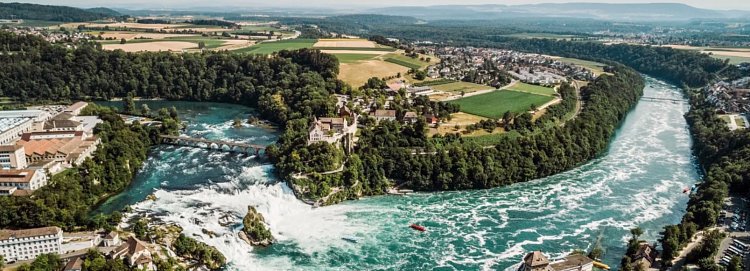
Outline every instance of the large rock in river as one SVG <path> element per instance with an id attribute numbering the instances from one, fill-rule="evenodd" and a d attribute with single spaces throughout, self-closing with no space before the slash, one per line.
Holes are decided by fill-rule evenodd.
<path id="1" fill-rule="evenodd" d="M 274 242 L 273 237 L 270 231 L 266 228 L 266 224 L 264 219 L 262 215 L 252 206 L 248 206 L 248 214 L 244 217 L 243 222 L 244 227 L 239 234 L 240 238 L 244 240 L 248 243 L 253 246 L 268 246 Z"/>

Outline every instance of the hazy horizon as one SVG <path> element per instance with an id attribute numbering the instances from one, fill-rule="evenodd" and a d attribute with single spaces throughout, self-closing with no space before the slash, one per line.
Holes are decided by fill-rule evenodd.
<path id="1" fill-rule="evenodd" d="M 549 3 L 568 3 L 577 2 L 600 3 L 630 4 L 635 3 L 681 3 L 699 8 L 721 10 L 750 10 L 750 1 L 739 2 L 735 0 L 716 0 L 712 1 L 694 0 L 627 1 L 619 0 L 591 1 L 540 0 L 508 0 L 502 1 L 480 0 L 457 1 L 453 0 L 363 0 L 352 3 L 348 1 L 330 0 L 313 0 L 309 1 L 287 0 L 275 0 L 270 5 L 268 1 L 249 0 L 251 1 L 225 0 L 202 1 L 198 0 L 163 0 L 158 2 L 142 0 L 112 0 L 108 1 L 86 0 L 69 0 L 65 1 L 51 0 L 12 1 L 0 0 L 4 3 L 17 2 L 54 5 L 63 5 L 79 7 L 104 7 L 138 9 L 171 9 L 175 10 L 202 7 L 213 7 L 220 11 L 222 7 L 229 8 L 236 7 L 250 9 L 254 7 L 261 8 L 270 8 L 274 7 L 285 8 L 303 7 L 308 8 L 335 9 L 346 9 L 369 8 L 396 6 L 416 6 L 489 4 L 515 5 Z"/>

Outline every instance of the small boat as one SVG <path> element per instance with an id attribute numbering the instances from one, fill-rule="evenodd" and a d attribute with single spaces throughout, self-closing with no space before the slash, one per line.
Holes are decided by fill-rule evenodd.
<path id="1" fill-rule="evenodd" d="M 607 265 L 603 263 L 596 261 L 595 262 L 594 260 L 593 265 L 596 267 L 600 269 L 606 270 L 610 270 L 610 267 Z"/>
<path id="2" fill-rule="evenodd" d="M 415 230 L 422 232 L 426 231 L 426 228 L 423 226 L 416 224 L 411 224 L 410 227 Z"/>
<path id="3" fill-rule="evenodd" d="M 684 188 L 683 191 L 684 194 L 689 192 L 691 190 L 688 188 Z"/>
<path id="4" fill-rule="evenodd" d="M 343 237 L 342 236 L 342 240 L 344 240 L 351 243 L 358 243 L 359 241 L 359 239 L 355 237 L 347 236 Z"/>

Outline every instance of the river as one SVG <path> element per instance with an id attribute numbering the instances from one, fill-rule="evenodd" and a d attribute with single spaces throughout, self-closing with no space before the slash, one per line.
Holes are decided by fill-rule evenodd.
<path id="1" fill-rule="evenodd" d="M 286 185 L 273 177 L 273 166 L 248 156 L 183 147 L 161 146 L 154 149 L 144 167 L 128 190 L 104 203 L 99 209 L 106 212 L 132 206 L 132 213 L 147 215 L 181 225 L 186 233 L 216 247 L 226 255 L 230 263 L 228 270 L 511 270 L 529 250 L 541 250 L 553 258 L 563 256 L 575 249 L 588 250 L 598 238 L 606 251 L 604 262 L 616 268 L 623 253 L 630 229 L 638 225 L 645 230 L 644 239 L 654 241 L 663 226 L 679 222 L 689 197 L 681 191 L 700 179 L 690 151 L 691 141 L 683 115 L 688 109 L 685 103 L 641 101 L 628 115 L 604 155 L 575 169 L 546 178 L 494 189 L 373 197 L 315 209 L 297 200 Z M 185 133 L 194 136 L 264 144 L 275 141 L 277 133 L 257 127 L 232 128 L 231 123 L 235 117 L 246 118 L 253 110 L 241 106 L 210 104 L 149 102 L 151 108 L 175 104 L 183 118 L 191 124 Z M 251 248 L 236 237 L 248 205 L 254 205 L 265 217 L 278 243 L 266 248 Z M 683 99 L 680 90 L 674 86 L 648 78 L 645 96 Z M 229 212 L 235 223 L 227 227 L 219 225 L 218 219 Z M 427 227 L 427 232 L 421 233 L 408 228 L 409 223 L 419 223 Z M 343 236 L 356 236 L 361 240 L 354 244 L 342 240 Z M 211 238 L 202 232 L 203 228 L 218 233 L 218 237 Z M 148 194 L 155 194 L 156 200 L 144 200 Z"/>

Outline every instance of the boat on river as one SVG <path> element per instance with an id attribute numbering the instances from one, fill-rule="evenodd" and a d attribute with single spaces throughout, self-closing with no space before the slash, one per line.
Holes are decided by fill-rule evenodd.
<path id="1" fill-rule="evenodd" d="M 427 229 L 423 226 L 416 224 L 411 224 L 410 227 L 415 230 L 422 232 L 425 232 L 426 230 Z"/>
<path id="2" fill-rule="evenodd" d="M 350 236 L 341 237 L 343 238 L 341 239 L 351 243 L 358 243 L 359 241 L 359 239 L 355 237 Z"/>

